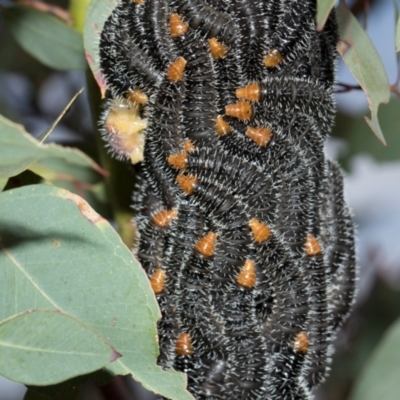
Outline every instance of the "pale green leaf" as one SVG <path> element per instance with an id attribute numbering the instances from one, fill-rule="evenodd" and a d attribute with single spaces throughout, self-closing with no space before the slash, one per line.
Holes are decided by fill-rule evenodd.
<path id="1" fill-rule="evenodd" d="M 390 99 L 390 87 L 385 69 L 379 56 L 376 50 L 368 36 L 357 20 L 352 14 L 343 1 L 341 1 L 337 9 L 337 13 L 340 33 L 340 41 L 338 46 L 338 50 L 344 61 L 366 94 L 371 112 L 371 119 L 365 117 L 368 124 L 381 142 L 386 144 L 378 119 L 378 108 L 381 103 L 388 103 Z"/>
<path id="2" fill-rule="evenodd" d="M 0 178 L 5 178 L 16 175 L 29 168 L 32 163 L 40 164 L 42 162 L 50 161 L 55 159 L 73 166 L 77 169 L 87 169 L 104 174 L 104 171 L 91 159 L 79 150 L 57 145 L 53 143 L 47 144 L 42 144 L 26 132 L 22 126 L 14 123 L 0 115 Z"/>
<path id="3" fill-rule="evenodd" d="M 400 125 L 400 99 L 392 98 L 388 105 L 385 105 L 380 108 L 379 117 L 381 127 L 385 135 L 385 139 L 387 142 L 387 146 L 382 146 L 378 144 L 374 135 L 369 134 L 369 129 L 365 122 L 364 118 L 338 114 L 336 120 L 333 130 L 333 135 L 341 138 L 346 141 L 346 149 L 345 153 L 340 161 L 346 168 L 350 168 L 351 161 L 354 156 L 360 154 L 370 154 L 377 162 L 399 161 L 400 137 L 398 128 Z"/>
<path id="4" fill-rule="evenodd" d="M 15 39 L 23 49 L 44 64 L 52 68 L 60 70 L 82 70 L 86 69 L 86 64 L 83 47 L 82 35 L 59 19 L 49 14 L 29 7 L 18 6 L 9 8 L 3 10 L 3 13 L 8 23 L 12 34 Z"/>
<path id="5" fill-rule="evenodd" d="M 400 392 L 400 335 L 400 320 L 398 320 L 388 331 L 368 361 L 355 385 L 354 390 L 350 399 L 353 400 L 374 400 L 378 399 L 387 400 L 398 400 Z"/>
<path id="6" fill-rule="evenodd" d="M 59 311 L 39 310 L 33 310 L 13 316 L 0 322 L 0 374 L 7 378 L 24 384 L 45 385 L 57 383 L 73 377 L 97 370 L 120 357 L 104 339 L 96 332 L 78 320 Z"/>
<path id="7" fill-rule="evenodd" d="M 321 32 L 323 28 L 330 13 L 336 2 L 336 0 L 317 0 L 317 30 Z"/>
<path id="8" fill-rule="evenodd" d="M 184 389 L 186 382 L 185 376 L 172 370 L 164 371 L 157 364 L 158 348 L 156 324 L 160 314 L 154 295 L 144 271 L 107 221 L 94 212 L 83 199 L 65 190 L 43 185 L 34 185 L 0 193 L 0 299 L 0 320 L 33 308 L 42 308 L 59 310 L 78 319 L 101 334 L 122 357 L 105 368 L 116 374 L 131 374 L 148 389 L 174 400 L 188 400 L 193 398 Z"/>
<path id="9" fill-rule="evenodd" d="M 8 178 L 0 178 L 0 191 L 4 189 L 4 188 L 7 184 L 8 180 Z"/>
<path id="10" fill-rule="evenodd" d="M 120 2 L 117 0 L 92 0 L 87 10 L 86 19 L 83 37 L 84 37 L 84 43 L 86 58 L 101 92 L 103 97 L 106 90 L 104 78 L 100 70 L 99 61 L 99 49 L 100 35 L 106 20 L 116 6 Z"/>

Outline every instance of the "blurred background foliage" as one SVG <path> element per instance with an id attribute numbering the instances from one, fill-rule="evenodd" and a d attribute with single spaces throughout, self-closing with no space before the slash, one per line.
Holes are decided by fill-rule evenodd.
<path id="1" fill-rule="evenodd" d="M 368 361 L 377 349 L 388 328 L 400 317 L 400 223 L 400 98 L 392 93 L 390 104 L 380 106 L 379 119 L 387 144 L 385 148 L 372 133 L 364 119 L 368 112 L 365 97 L 359 90 L 353 89 L 337 95 L 339 111 L 327 150 L 330 155 L 338 159 L 347 173 L 346 191 L 358 228 L 358 255 L 360 266 L 359 292 L 354 312 L 339 336 L 330 377 L 317 393 L 317 400 L 368 400 L 354 392 L 355 382 L 364 373 Z M 128 222 L 132 215 L 129 206 L 134 179 L 126 165 L 109 159 L 95 132 L 99 110 L 100 94 L 95 82 L 86 69 L 84 60 L 68 58 L 62 61 L 62 65 L 50 67 L 48 62 L 33 57 L 17 43 L 15 11 L 7 7 L 16 3 L 11 0 L 0 0 L 0 114 L 24 126 L 33 136 L 38 137 L 49 127 L 80 88 L 87 87 L 51 134 L 50 141 L 77 148 L 90 156 L 112 175 L 113 181 L 92 169 L 82 178 L 74 170 L 66 171 L 64 165 L 45 165 L 33 171 L 39 175 L 23 175 L 9 179 L 8 186 L 19 186 L 45 178 L 84 197 L 97 212 L 114 222 L 128 244 L 134 238 L 131 226 Z M 383 40 L 372 39 L 389 72 L 389 79 L 394 91 L 398 90 L 398 62 L 394 47 L 396 13 L 392 0 L 359 0 L 348 2 L 353 12 L 368 29 L 378 24 Z M 76 11 L 89 1 L 50 0 L 44 3 L 57 7 L 49 10 L 71 28 L 70 35 L 77 35 L 78 52 L 81 45 L 79 30 L 82 26 L 82 14 Z M 0 400 L 23 399 L 24 389 L 0 380 Z M 82 388 L 80 398 L 116 399 L 115 394 L 107 394 L 107 388 L 101 392 L 91 383 Z M 340 62 L 338 82 L 348 85 L 356 85 Z M 131 390 L 121 389 L 121 399 L 133 399 Z M 70 7 L 76 17 L 76 31 L 72 29 L 73 23 L 67 11 Z M 381 400 L 400 399 L 400 386 L 394 397 L 386 397 Z M 44 40 L 57 39 L 57 33 L 52 32 Z M 394 370 L 400 378 L 400 365 L 394 365 Z M 382 356 L 378 362 L 383 363 L 386 358 Z M 146 395 L 142 394 L 136 399 L 144 399 Z"/>

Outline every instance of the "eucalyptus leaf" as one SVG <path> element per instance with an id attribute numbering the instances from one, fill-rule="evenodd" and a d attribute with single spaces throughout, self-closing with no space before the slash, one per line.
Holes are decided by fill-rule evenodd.
<path id="1" fill-rule="evenodd" d="M 87 10 L 85 26 L 83 35 L 84 39 L 84 44 L 87 61 L 101 92 L 103 98 L 106 90 L 106 86 L 104 77 L 100 70 L 99 59 L 99 49 L 100 35 L 103 28 L 104 24 L 108 17 L 119 2 L 119 0 L 92 0 Z"/>
<path id="2" fill-rule="evenodd" d="M 398 128 L 400 125 L 400 99 L 394 97 L 387 105 L 383 105 L 380 109 L 379 118 L 382 129 L 385 133 L 385 138 L 387 142 L 388 146 L 381 146 L 373 135 L 369 134 L 369 129 L 363 117 L 357 117 L 340 114 L 337 115 L 335 125 L 332 132 L 334 136 L 342 138 L 346 141 L 346 151 L 343 155 L 344 158 L 340 160 L 342 165 L 346 168 L 349 168 L 352 158 L 356 155 L 365 154 L 369 154 L 378 162 L 399 161 L 400 137 Z"/>
<path id="3" fill-rule="evenodd" d="M 336 3 L 336 0 L 317 0 L 317 30 L 321 32 L 323 28 L 330 13 L 332 9 Z"/>
<path id="4" fill-rule="evenodd" d="M 42 144 L 26 132 L 24 128 L 20 125 L 16 124 L 0 115 L 0 178 L 6 178 L 16 175 L 29 168 L 34 163 L 38 164 L 47 160 L 56 159 L 79 168 L 88 169 L 104 174 L 104 171 L 91 159 L 79 150 L 61 146 L 53 143 L 47 144 Z"/>
<path id="5" fill-rule="evenodd" d="M 83 322 L 104 337 L 122 357 L 105 368 L 114 374 L 130 374 L 148 389 L 174 400 L 188 400 L 193 398 L 185 389 L 186 383 L 185 375 L 172 370 L 164 371 L 157 364 L 158 348 L 156 322 L 160 317 L 158 306 L 145 273 L 130 251 L 107 221 L 94 212 L 83 199 L 65 190 L 43 185 L 34 185 L 0 193 L 0 292 L 2 296 L 2 306 L 0 310 L 0 321 L 19 313 L 34 308 L 58 310 Z"/>
<path id="6" fill-rule="evenodd" d="M 15 39 L 23 49 L 35 58 L 47 66 L 59 70 L 84 70 L 87 66 L 84 55 L 82 35 L 61 20 L 47 13 L 29 7 L 19 6 L 4 9 L 3 13 L 8 23 L 12 34 Z"/>
<path id="7" fill-rule="evenodd" d="M 365 117 L 367 123 L 381 142 L 386 145 L 385 141 L 378 119 L 378 108 L 381 103 L 388 103 L 390 99 L 390 87 L 384 66 L 376 50 L 368 36 L 357 20 L 347 7 L 345 3 L 341 1 L 337 9 L 337 13 L 340 33 L 340 41 L 338 45 L 338 50 L 347 66 L 358 82 L 366 94 L 369 103 L 372 119 Z"/>
<path id="8" fill-rule="evenodd" d="M 45 385 L 57 383 L 73 377 L 97 370 L 121 356 L 95 331 L 76 319 L 59 311 L 39 310 L 31 310 L 0 321 L 0 374 L 7 378 L 24 384 Z"/>
<path id="9" fill-rule="evenodd" d="M 387 332 L 374 352 L 365 366 L 359 378 L 356 383 L 352 394 L 350 400 L 374 400 L 378 399 L 391 400 L 398 400 L 400 391 L 400 349 L 399 345 L 400 339 L 400 320 L 398 320 Z"/>
<path id="10" fill-rule="evenodd" d="M 5 187 L 7 185 L 8 179 L 6 178 L 0 178 L 0 191 L 2 191 Z"/>

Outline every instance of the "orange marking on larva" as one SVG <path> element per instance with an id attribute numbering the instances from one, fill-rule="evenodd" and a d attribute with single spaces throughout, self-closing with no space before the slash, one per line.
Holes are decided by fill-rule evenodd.
<path id="1" fill-rule="evenodd" d="M 208 41 L 211 53 L 213 57 L 213 58 L 218 59 L 224 58 L 227 54 L 228 50 L 226 46 L 221 43 L 215 38 L 212 38 L 208 40 Z"/>
<path id="2" fill-rule="evenodd" d="M 240 273 L 237 278 L 237 283 L 242 286 L 248 289 L 249 289 L 255 286 L 256 281 L 255 262 L 252 260 L 246 260 L 241 272 Z"/>
<path id="3" fill-rule="evenodd" d="M 231 133 L 232 132 L 232 128 L 223 118 L 219 116 L 216 120 L 216 130 L 218 135 L 220 136 L 224 136 Z"/>
<path id="4" fill-rule="evenodd" d="M 163 210 L 159 212 L 153 216 L 152 221 L 156 226 L 161 227 L 165 227 L 169 225 L 173 219 L 177 217 L 178 213 L 179 212 L 175 209 L 170 209 L 172 210 Z"/>
<path id="5" fill-rule="evenodd" d="M 254 239 L 257 243 L 261 243 L 264 242 L 270 238 L 271 232 L 270 228 L 265 224 L 261 222 L 255 218 L 252 218 L 249 222 L 249 226 L 252 231 Z"/>
<path id="6" fill-rule="evenodd" d="M 253 83 L 241 88 L 236 89 L 236 97 L 240 99 L 245 99 L 251 101 L 257 102 L 260 101 L 261 97 L 261 87 L 259 83 Z"/>
<path id="7" fill-rule="evenodd" d="M 308 256 L 314 256 L 322 254 L 322 250 L 320 245 L 316 238 L 312 235 L 311 234 L 307 234 L 307 238 L 304 247 L 305 251 Z"/>
<path id="8" fill-rule="evenodd" d="M 191 342 L 191 338 L 190 334 L 186 333 L 182 333 L 179 337 L 176 343 L 175 352 L 179 355 L 184 356 L 188 356 L 192 355 L 194 351 Z"/>
<path id="9" fill-rule="evenodd" d="M 248 137 L 252 139 L 255 143 L 261 147 L 262 147 L 266 146 L 269 141 L 270 141 L 272 134 L 271 130 L 267 128 L 248 127 L 245 133 Z"/>
<path id="10" fill-rule="evenodd" d="M 195 250 L 199 253 L 206 257 L 210 257 L 214 255 L 215 247 L 217 236 L 218 235 L 213 232 L 209 232 L 208 234 L 199 240 L 195 246 Z"/>
<path id="11" fill-rule="evenodd" d="M 181 80 L 183 76 L 185 67 L 187 63 L 187 62 L 183 57 L 179 57 L 174 63 L 169 66 L 167 73 L 167 77 L 173 82 L 177 82 Z"/>
<path id="12" fill-rule="evenodd" d="M 128 92 L 127 91 L 126 98 L 132 102 L 135 102 L 139 104 L 146 104 L 148 101 L 148 96 L 144 93 L 138 88 L 134 89 L 136 90 L 132 90 Z"/>
<path id="13" fill-rule="evenodd" d="M 264 63 L 266 67 L 275 67 L 280 64 L 283 60 L 283 55 L 276 49 L 271 49 L 267 55 L 264 60 Z"/>
<path id="14" fill-rule="evenodd" d="M 251 104 L 246 101 L 239 101 L 239 102 L 225 106 L 225 111 L 226 115 L 234 117 L 239 119 L 243 121 L 247 121 L 248 120 L 252 117 L 253 113 L 253 109 Z"/>
<path id="15" fill-rule="evenodd" d="M 186 140 L 184 143 L 184 148 L 185 152 L 189 152 L 194 150 L 195 148 L 193 144 L 190 140 Z"/>
<path id="16" fill-rule="evenodd" d="M 305 354 L 308 352 L 309 345 L 310 345 L 307 333 L 303 331 L 299 333 L 298 333 L 296 337 L 293 345 L 293 349 L 298 352 Z"/>
<path id="17" fill-rule="evenodd" d="M 170 15 L 170 33 L 173 38 L 175 38 L 184 35 L 189 30 L 188 25 L 185 24 L 182 20 L 178 14 L 175 13 Z"/>
<path id="18" fill-rule="evenodd" d="M 166 272 L 161 269 L 157 269 L 150 279 L 151 286 L 155 294 L 159 294 L 164 290 L 165 286 L 165 273 Z"/>
<path id="19" fill-rule="evenodd" d="M 186 170 L 187 166 L 187 154 L 185 151 L 180 153 L 169 156 L 167 160 L 169 164 L 175 168 L 183 171 Z"/>
<path id="20" fill-rule="evenodd" d="M 193 193 L 198 182 L 197 178 L 193 176 L 178 175 L 176 178 L 176 181 L 181 188 L 185 193 L 189 195 L 193 194 Z"/>

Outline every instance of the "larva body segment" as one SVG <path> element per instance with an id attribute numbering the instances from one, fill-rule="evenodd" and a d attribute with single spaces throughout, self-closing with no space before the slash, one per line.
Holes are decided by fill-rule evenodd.
<path id="1" fill-rule="evenodd" d="M 122 0 L 104 25 L 100 47 L 101 66 L 109 89 L 109 98 L 103 120 L 103 130 L 113 151 L 120 154 L 116 139 L 140 132 L 143 141 L 141 157 L 136 156 L 137 189 L 134 195 L 135 221 L 139 237 L 134 250 L 148 275 L 162 312 L 158 327 L 160 349 L 159 364 L 164 368 L 175 368 L 188 374 L 188 389 L 196 399 L 281 400 L 311 400 L 313 389 L 325 379 L 336 333 L 347 317 L 354 297 L 355 265 L 353 223 L 343 198 L 343 178 L 338 166 L 324 158 L 323 147 L 325 138 L 329 135 L 335 111 L 332 93 L 337 28 L 334 16 L 330 16 L 322 33 L 315 30 L 316 0 L 150 0 L 140 1 Z M 119 102 L 132 106 L 134 111 L 118 117 L 111 107 Z M 139 128 L 129 125 L 127 116 L 142 124 Z M 122 156 L 133 161 L 130 146 Z M 109 135 L 110 127 L 124 135 Z"/>

